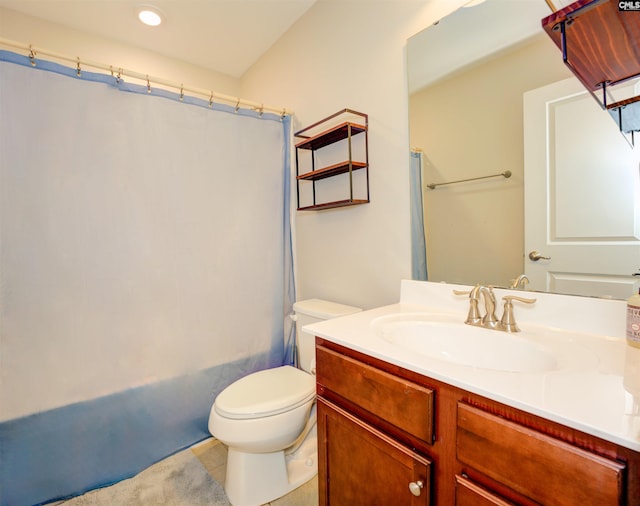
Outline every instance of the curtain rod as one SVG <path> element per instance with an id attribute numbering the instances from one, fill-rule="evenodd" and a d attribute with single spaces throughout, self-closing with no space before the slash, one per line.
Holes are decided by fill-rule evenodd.
<path id="1" fill-rule="evenodd" d="M 506 178 L 510 178 L 513 173 L 509 170 L 508 170 L 501 173 L 464 179 L 459 180 L 440 183 L 430 183 L 425 186 L 430 189 L 434 189 L 439 186 L 441 186 L 460 183 L 473 181 L 502 176 L 502 177 Z"/>
<path id="2" fill-rule="evenodd" d="M 43 55 L 76 64 L 79 70 L 82 65 L 102 70 L 118 76 L 133 78 L 145 82 L 148 86 L 152 83 L 177 90 L 182 94 L 187 92 L 203 96 L 208 98 L 210 102 L 219 101 L 223 101 L 233 105 L 237 108 L 243 106 L 250 108 L 261 113 L 265 111 L 273 112 L 281 115 L 281 116 L 293 114 L 293 112 L 285 108 L 278 108 L 224 94 L 218 93 L 212 90 L 208 90 L 187 86 L 159 78 L 114 66 L 79 58 L 79 57 L 74 58 L 41 48 L 7 39 L 0 38 L 0 45 L 21 49 L 28 52 L 28 56 L 33 60 L 36 55 Z"/>

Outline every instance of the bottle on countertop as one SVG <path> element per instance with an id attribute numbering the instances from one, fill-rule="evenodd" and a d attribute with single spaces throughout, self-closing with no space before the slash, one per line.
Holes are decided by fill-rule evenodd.
<path id="1" fill-rule="evenodd" d="M 634 295 L 627 300 L 626 332 L 627 343 L 631 346 L 638 348 L 640 348 L 640 290 L 639 293 Z"/>

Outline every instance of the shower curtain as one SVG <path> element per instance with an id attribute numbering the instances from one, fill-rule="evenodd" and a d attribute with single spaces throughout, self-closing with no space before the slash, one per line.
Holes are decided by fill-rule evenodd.
<path id="1" fill-rule="evenodd" d="M 424 216 L 422 192 L 422 153 L 418 151 L 411 151 L 410 178 L 411 233 L 412 269 L 412 279 L 417 280 L 427 280 L 426 247 L 424 225 Z"/>
<path id="2" fill-rule="evenodd" d="M 289 219 L 289 156 L 290 118 L 226 106 L 122 81 L 117 78 L 37 60 L 34 68 L 28 57 L 0 52 L 0 404 L 0 504 L 33 504 L 75 494 L 128 477 L 166 456 L 209 436 L 206 423 L 214 396 L 239 376 L 284 363 L 284 338 L 289 335 L 293 285 Z"/>

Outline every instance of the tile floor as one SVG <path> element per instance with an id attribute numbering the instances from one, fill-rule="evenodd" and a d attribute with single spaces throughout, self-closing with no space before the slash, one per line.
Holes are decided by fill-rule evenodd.
<path id="1" fill-rule="evenodd" d="M 209 439 L 202 443 L 193 447 L 191 450 L 204 466 L 212 477 L 223 486 L 225 479 L 227 451 L 226 446 L 217 440 L 213 439 Z M 268 504 L 272 506 L 318 506 L 318 482 L 316 477 L 287 495 Z"/>
<path id="2" fill-rule="evenodd" d="M 220 485 L 224 485 L 226 471 L 227 447 L 216 439 L 211 438 L 201 443 L 195 445 L 190 449 L 193 453 L 200 461 L 209 473 Z M 318 482 L 316 476 L 310 481 L 283 497 L 269 503 L 263 506 L 318 506 Z M 55 501 L 47 504 L 47 506 L 60 506 L 66 501 Z"/>

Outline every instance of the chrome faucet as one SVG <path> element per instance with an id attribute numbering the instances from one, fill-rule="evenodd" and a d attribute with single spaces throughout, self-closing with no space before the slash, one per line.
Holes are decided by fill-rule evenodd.
<path id="1" fill-rule="evenodd" d="M 528 299 L 516 296 L 509 295 L 502 297 L 505 302 L 502 318 L 498 320 L 495 313 L 496 305 L 496 299 L 492 286 L 476 285 L 472 290 L 466 291 L 453 290 L 454 294 L 459 295 L 469 295 L 469 301 L 470 303 L 468 315 L 464 323 L 470 325 L 510 332 L 519 332 L 520 330 L 515 320 L 512 301 L 516 300 L 521 302 L 530 304 L 534 303 L 537 299 Z M 485 312 L 484 316 L 481 315 L 479 307 L 480 296 L 482 296 Z"/>

